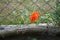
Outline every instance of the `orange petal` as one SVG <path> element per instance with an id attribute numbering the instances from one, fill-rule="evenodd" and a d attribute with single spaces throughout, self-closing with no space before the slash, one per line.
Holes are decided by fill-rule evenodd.
<path id="1" fill-rule="evenodd" d="M 33 22 L 38 18 L 39 14 L 39 12 L 37 11 L 35 11 L 30 14 L 30 18 L 29 18 L 31 22 Z"/>

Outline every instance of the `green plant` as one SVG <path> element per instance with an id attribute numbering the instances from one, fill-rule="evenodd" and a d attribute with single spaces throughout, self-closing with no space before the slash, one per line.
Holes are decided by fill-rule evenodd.
<path id="1" fill-rule="evenodd" d="M 58 26 L 60 26 L 60 5 L 57 0 L 57 4 L 56 7 L 57 5 L 56 10 L 56 21 L 57 19 L 56 24 Z"/>

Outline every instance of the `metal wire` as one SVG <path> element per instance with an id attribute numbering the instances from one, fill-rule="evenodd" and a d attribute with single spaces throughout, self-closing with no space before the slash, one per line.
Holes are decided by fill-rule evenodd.
<path id="1" fill-rule="evenodd" d="M 0 3 L 1 6 L 2 6 L 2 8 L 0 8 L 0 25 L 2 25 L 2 24 L 20 24 L 19 22 L 21 22 L 24 19 L 25 21 L 23 22 L 24 24 L 25 22 L 30 22 L 28 21 L 29 16 L 26 16 L 26 15 L 29 15 L 31 12 L 37 9 L 39 12 L 41 12 L 41 16 L 44 15 L 45 13 L 50 12 L 52 10 L 52 12 L 54 12 L 56 8 L 55 7 L 56 6 L 55 3 L 56 3 L 56 0 L 9 0 L 6 3 L 4 3 L 4 1 L 1 0 L 2 1 L 2 3 Z M 23 18 L 19 18 L 19 17 L 21 17 L 21 14 Z M 5 4 L 3 5 L 3 3 Z M 21 10 L 22 10 L 22 13 Z M 15 12 L 15 13 L 12 13 Z M 24 14 L 24 17 L 23 17 Z M 20 21 L 17 21 L 20 20 Z M 53 3 L 51 4 L 51 3 Z M 52 5 L 52 4 L 54 4 Z M 19 11 L 17 12 L 17 11 Z M 18 16 L 20 16 L 18 17 Z M 13 17 L 11 18 L 11 17 Z M 6 0 L 5 0 L 6 1 Z M 54 6 L 53 5 L 54 5 Z M 24 11 L 23 11 L 24 10 Z M 23 14 L 23 15 L 22 15 Z M 13 15 L 13 16 L 12 15 Z M 39 17 L 40 18 L 40 17 Z M 19 19 L 18 18 L 19 18 Z M 22 19 L 22 20 L 21 19 Z M 26 20 L 25 20 L 26 19 Z M 40 20 L 40 19 L 39 19 Z M 42 20 L 42 19 L 41 20 Z M 15 20 L 16 20 L 16 21 Z M 15 22 L 14 21 L 15 21 Z M 6 23 L 5 23 L 6 22 Z"/>

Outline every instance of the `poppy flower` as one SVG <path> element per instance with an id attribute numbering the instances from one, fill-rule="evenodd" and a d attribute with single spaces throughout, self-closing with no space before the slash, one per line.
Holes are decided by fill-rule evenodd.
<path id="1" fill-rule="evenodd" d="M 35 11 L 31 13 L 29 17 L 30 21 L 33 22 L 38 18 L 39 14 L 39 12 L 37 11 Z"/>

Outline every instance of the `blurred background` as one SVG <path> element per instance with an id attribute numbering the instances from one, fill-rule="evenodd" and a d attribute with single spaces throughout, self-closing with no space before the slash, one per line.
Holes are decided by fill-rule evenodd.
<path id="1" fill-rule="evenodd" d="M 2 25 L 7 28 L 7 25 L 10 25 L 10 26 L 8 26 L 8 28 L 10 28 L 11 25 L 20 25 L 20 24 L 32 24 L 32 22 L 30 22 L 29 17 L 30 14 L 36 10 L 39 12 L 39 16 L 37 20 L 35 20 L 35 22 L 34 22 L 35 24 L 40 24 L 41 23 L 43 24 L 43 23 L 52 23 L 53 25 L 58 25 L 60 27 L 60 0 L 0 0 L 0 27 L 2 27 L 1 25 Z M 39 33 L 38 32 L 33 33 L 31 32 L 31 33 L 26 33 L 26 34 L 24 34 L 24 36 L 23 35 L 20 35 L 20 34 L 16 36 L 13 35 L 8 38 L 8 37 L 4 38 L 4 35 L 1 35 L 2 36 L 2 40 L 9 40 L 9 38 L 10 38 L 10 40 L 40 40 L 41 39 L 41 40 L 51 40 L 52 39 L 52 40 L 57 40 L 58 39 L 59 40 L 59 37 L 50 37 L 47 32 L 45 32 L 45 29 L 44 32 L 42 33 L 42 35 Z M 5 32 L 6 30 L 4 28 L 2 28 L 3 31 Z M 13 30 L 14 26 L 11 27 Z M 8 30 L 8 32 L 11 32 L 9 31 L 10 29 L 7 29 Z M 0 29 L 1 34 L 2 34 L 1 29 Z M 50 28 L 50 31 L 52 28 Z M 53 31 L 55 32 L 54 30 L 52 31 L 53 32 Z M 4 26 L 5 24 L 6 26 Z M 32 25 L 33 28 L 33 25 Z M 23 32 L 24 33 L 24 31 Z M 36 34 L 37 33 L 37 35 Z M 14 38 L 12 39 L 12 38 Z M 49 26 L 49 25 L 48 25 Z M 55 27 L 55 26 L 54 26 Z M 44 28 L 45 28 L 45 27 Z M 55 29 L 56 29 L 56 28 Z M 58 29 L 59 30 L 59 29 Z M 4 31 L 5 30 L 5 31 Z M 45 32 L 45 33 L 44 32 Z M 9 33 L 8 34 L 9 34 Z M 43 35 L 43 36 L 42 36 Z M 53 38 L 53 39 L 52 39 Z M 56 39 L 55 38 L 56 38 Z"/>
<path id="2" fill-rule="evenodd" d="M 15 25 L 20 24 L 31 24 L 32 22 L 29 21 L 29 16 L 33 11 L 38 10 L 40 14 L 38 19 L 34 22 L 34 23 L 38 24 L 36 23 L 54 23 L 54 21 L 56 18 L 55 19 L 56 10 L 56 6 L 57 0 L 0 0 L 0 25 L 4 24 L 8 24 L 6 25 L 11 24 L 17 24 Z"/>

